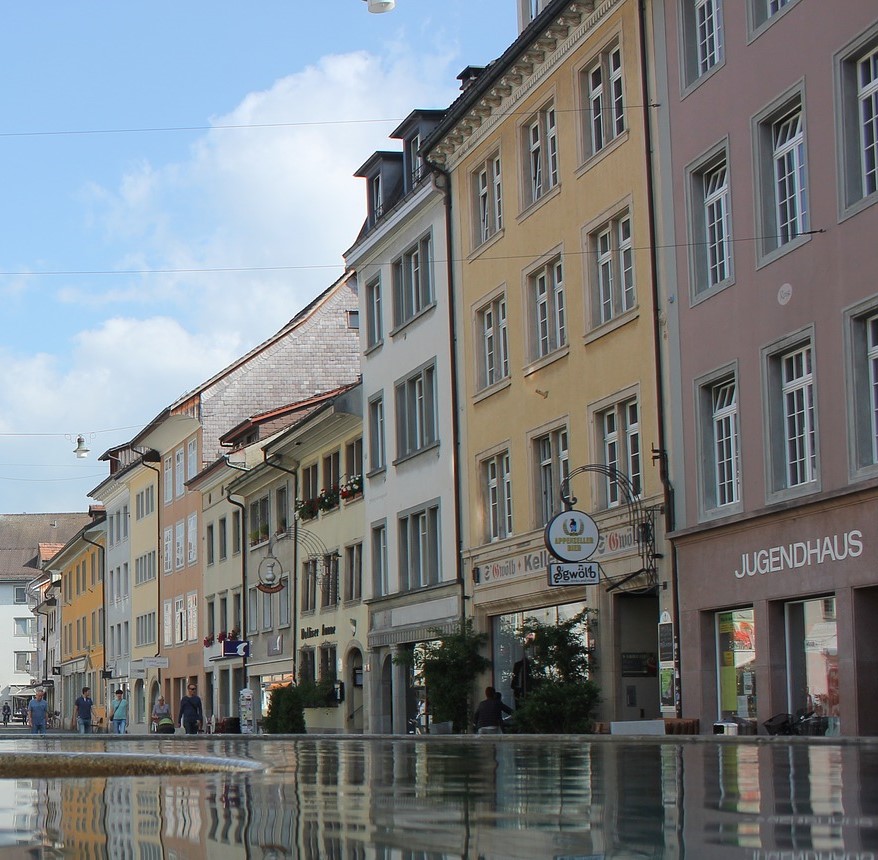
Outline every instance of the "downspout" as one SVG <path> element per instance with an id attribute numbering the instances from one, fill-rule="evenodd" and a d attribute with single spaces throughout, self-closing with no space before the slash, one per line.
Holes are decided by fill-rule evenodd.
<path id="1" fill-rule="evenodd" d="M 659 471 L 664 497 L 666 538 L 675 529 L 675 506 L 674 489 L 669 478 L 666 445 L 666 428 L 665 391 L 661 344 L 661 333 L 659 317 L 660 302 L 656 237 L 655 164 L 653 150 L 650 91 L 648 69 L 649 56 L 646 35 L 646 0 L 638 2 L 638 20 L 643 121 L 645 154 L 647 163 L 646 182 L 648 213 L 650 278 L 652 287 L 654 364 L 656 379 L 658 434 L 658 451 L 653 453 L 653 458 L 659 460 Z M 676 717 L 682 714 L 682 691 L 680 687 L 680 670 L 677 643 L 679 639 L 679 610 L 677 558 L 675 545 L 671 542 L 671 571 L 673 618 L 675 637 L 674 667 L 677 695 L 675 705 Z"/>
<path id="2" fill-rule="evenodd" d="M 247 610 L 248 606 L 247 581 L 247 563 L 249 548 L 247 541 L 247 512 L 244 504 L 233 499 L 231 490 L 226 489 L 226 500 L 241 511 L 241 559 L 242 577 L 241 614 L 241 635 L 247 637 L 248 626 Z M 242 658 L 243 684 L 249 688 L 247 670 L 247 649 L 245 649 Z"/>
<path id="3" fill-rule="evenodd" d="M 459 464 L 460 456 L 460 438 L 458 400 L 458 379 L 456 310 L 453 265 L 451 177 L 448 172 L 434 163 L 426 161 L 441 180 L 434 181 L 434 186 L 442 193 L 445 205 L 446 239 L 446 258 L 448 293 L 450 380 L 452 411 L 452 469 L 454 500 L 454 535 L 456 576 L 460 589 L 460 617 L 461 625 L 465 624 L 467 600 L 465 580 L 463 576 L 461 536 L 462 530 L 460 472 Z"/>
<path id="4" fill-rule="evenodd" d="M 293 556 L 292 569 L 290 573 L 290 585 L 292 592 L 292 684 L 296 686 L 297 674 L 298 626 L 298 585 L 297 581 L 298 567 L 298 518 L 293 514 L 292 524 Z M 263 448 L 263 461 L 266 465 L 286 473 L 293 477 L 293 500 L 297 499 L 299 486 L 298 477 L 298 462 L 296 462 L 296 468 L 292 470 L 272 462 L 267 457 Z"/>
<path id="5" fill-rule="evenodd" d="M 145 454 L 141 454 L 141 464 L 156 473 L 156 497 L 155 504 L 156 526 L 156 549 L 157 611 L 162 613 L 163 619 L 163 609 L 161 593 L 161 585 L 164 574 L 163 565 L 160 572 L 159 567 L 159 560 L 163 553 L 161 525 L 159 514 L 159 501 L 162 492 L 161 481 L 161 471 L 144 460 Z M 160 696 L 162 693 L 162 683 L 161 670 L 159 666 L 156 670 Z M 156 657 L 160 656 L 161 648 L 161 640 L 157 638 L 156 647 Z"/>

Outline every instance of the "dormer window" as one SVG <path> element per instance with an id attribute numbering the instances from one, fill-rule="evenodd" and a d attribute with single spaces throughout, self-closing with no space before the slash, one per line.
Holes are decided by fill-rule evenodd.
<path id="1" fill-rule="evenodd" d="M 374 218 L 379 218 L 383 213 L 383 196 L 381 178 L 381 174 L 377 174 L 370 179 L 370 201 L 371 211 Z"/>
<path id="2" fill-rule="evenodd" d="M 410 179 L 411 187 L 417 186 L 424 174 L 424 165 L 419 153 L 421 141 L 420 134 L 417 134 L 406 141 L 406 165 Z"/>
<path id="3" fill-rule="evenodd" d="M 547 4 L 547 0 L 518 0 L 519 12 L 519 32 L 523 31 L 542 11 Z"/>

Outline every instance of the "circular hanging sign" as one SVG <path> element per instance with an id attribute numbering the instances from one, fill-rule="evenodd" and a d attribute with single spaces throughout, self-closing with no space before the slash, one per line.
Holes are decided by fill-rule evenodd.
<path id="1" fill-rule="evenodd" d="M 560 560 L 568 562 L 579 562 L 587 560 L 596 552 L 598 546 L 599 530 L 594 520 L 586 513 L 574 509 L 560 513 L 551 519 L 545 529 L 545 544 L 550 553 Z"/>

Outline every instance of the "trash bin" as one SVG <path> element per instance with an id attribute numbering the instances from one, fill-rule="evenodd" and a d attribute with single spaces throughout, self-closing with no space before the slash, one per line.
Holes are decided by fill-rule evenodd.
<path id="1" fill-rule="evenodd" d="M 241 734 L 241 720 L 237 717 L 228 717 L 223 721 L 224 725 L 223 730 L 226 733 L 237 734 Z"/>

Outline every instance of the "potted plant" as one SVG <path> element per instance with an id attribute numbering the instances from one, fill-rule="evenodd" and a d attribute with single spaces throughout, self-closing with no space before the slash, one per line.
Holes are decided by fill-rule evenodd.
<path id="1" fill-rule="evenodd" d="M 334 485 L 328 489 L 322 489 L 317 499 L 318 506 L 319 510 L 325 512 L 333 510 L 339 506 L 340 493 L 338 485 Z"/>
<path id="2" fill-rule="evenodd" d="M 339 491 L 341 499 L 348 500 L 362 495 L 363 491 L 363 482 L 362 475 L 355 475 L 351 477 L 341 486 Z"/>
<path id="3" fill-rule="evenodd" d="M 203 644 L 205 648 L 210 647 L 214 642 L 214 634 L 209 634 L 204 637 Z"/>
<path id="4" fill-rule="evenodd" d="M 226 640 L 227 636 L 227 635 L 226 631 L 220 631 L 216 636 L 216 640 L 221 643 L 222 642 Z"/>
<path id="5" fill-rule="evenodd" d="M 228 637 L 230 641 L 238 641 L 240 634 L 238 629 L 233 628 L 228 632 Z"/>
<path id="6" fill-rule="evenodd" d="M 318 512 L 318 501 L 315 497 L 311 499 L 297 500 L 295 507 L 295 512 L 299 519 L 304 521 L 315 518 Z"/>

